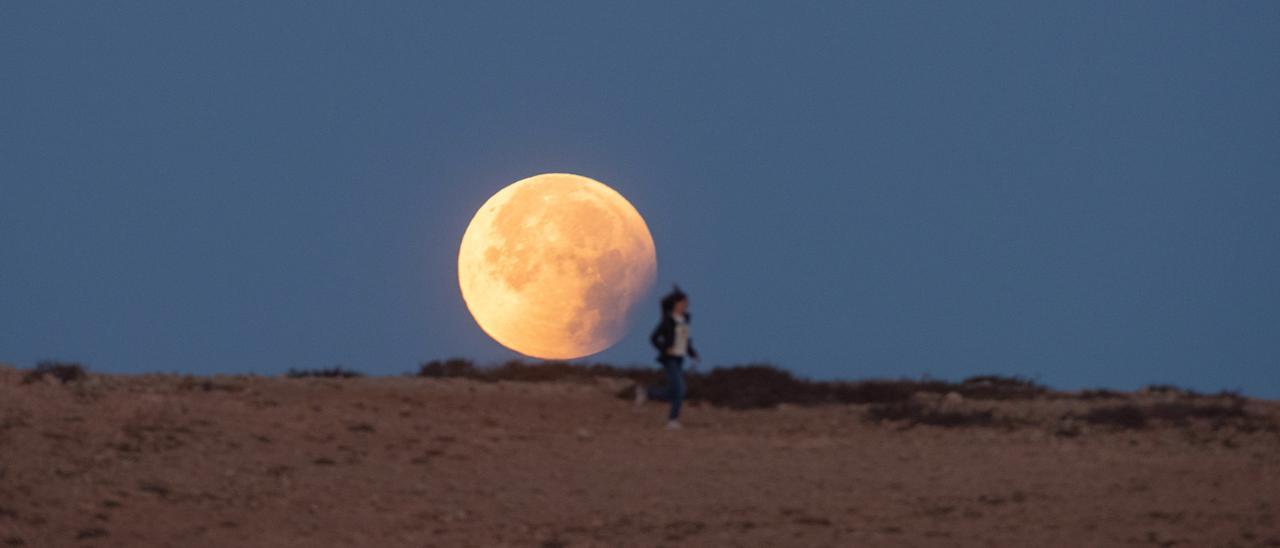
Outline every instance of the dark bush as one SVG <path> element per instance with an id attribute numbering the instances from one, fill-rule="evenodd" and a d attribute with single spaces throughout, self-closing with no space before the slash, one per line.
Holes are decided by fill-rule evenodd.
<path id="1" fill-rule="evenodd" d="M 780 404 L 809 405 L 836 403 L 874 405 L 868 414 L 871 420 L 907 420 L 912 424 L 931 424 L 943 426 L 993 425 L 1008 426 L 1014 423 L 985 411 L 941 410 L 918 402 L 914 396 L 919 393 L 942 395 L 955 392 L 967 400 L 1006 400 L 1042 397 L 1073 397 L 1069 394 L 1055 392 L 1031 380 L 1014 376 L 984 375 L 969 377 L 958 383 L 932 379 L 876 379 L 853 382 L 839 381 L 814 381 L 797 377 L 784 369 L 764 363 L 686 372 L 687 399 L 734 409 L 770 408 Z M 478 368 L 470 360 L 455 358 L 425 362 L 417 375 L 435 378 L 464 378 L 490 382 L 503 381 L 526 382 L 583 382 L 598 378 L 629 379 L 645 387 L 665 382 L 665 375 L 659 367 L 619 367 L 607 364 L 578 364 L 556 361 L 539 363 L 514 360 L 489 368 Z M 1276 429 L 1275 425 L 1245 413 L 1243 405 L 1246 400 L 1233 391 L 1208 396 L 1166 385 L 1155 385 L 1147 390 L 1223 400 L 1228 402 L 1194 406 L 1189 402 L 1175 402 L 1152 406 L 1123 405 L 1095 408 L 1083 416 L 1069 415 L 1063 418 L 1078 418 L 1090 424 L 1126 429 L 1146 428 L 1149 419 L 1181 424 L 1192 419 L 1211 420 L 1216 426 L 1230 423 L 1246 429 Z M 1077 397 L 1082 400 L 1131 399 L 1129 394 L 1103 389 L 1081 391 Z M 634 386 L 618 389 L 617 397 L 628 399 L 634 396 Z"/>
<path id="2" fill-rule="evenodd" d="M 1169 384 L 1150 384 L 1142 388 L 1143 391 L 1156 394 L 1169 394 L 1181 397 L 1192 398 L 1197 398 L 1205 396 L 1194 390 L 1184 388 Z"/>
<path id="3" fill-rule="evenodd" d="M 1026 399 L 1047 392 L 1047 388 L 1021 378 L 988 376 L 971 378 L 959 384 L 933 379 L 912 380 L 908 379 L 890 380 L 881 379 L 852 382 L 831 381 L 819 382 L 798 378 L 787 371 L 768 364 L 753 364 L 744 366 L 714 369 L 704 376 L 692 375 L 689 380 L 690 398 L 703 399 L 715 405 L 734 408 L 758 408 L 775 406 L 782 403 L 804 405 L 831 403 L 864 404 L 908 402 L 917 393 L 943 394 L 956 392 L 969 399 Z"/>
<path id="4" fill-rule="evenodd" d="M 1025 378 L 1013 376 L 984 375 L 970 377 L 962 381 L 957 391 L 966 398 L 971 399 L 1003 400 L 1016 399 L 1031 399 L 1039 396 L 1047 392 L 1047 388 Z"/>
<path id="5" fill-rule="evenodd" d="M 1134 405 L 1122 405 L 1120 406 L 1100 407 L 1091 410 L 1082 417 L 1086 422 L 1093 425 L 1106 426 L 1118 429 L 1144 429 L 1147 425 L 1147 413 L 1141 408 Z"/>
<path id="6" fill-rule="evenodd" d="M 1151 417 L 1177 424 L 1185 424 L 1191 419 L 1202 419 L 1222 421 L 1247 417 L 1242 403 L 1225 404 L 1212 404 L 1200 405 L 1183 402 L 1175 403 L 1158 403 L 1151 406 L 1149 411 Z"/>
<path id="7" fill-rule="evenodd" d="M 1126 399 L 1129 397 L 1126 393 L 1114 391 L 1109 389 L 1087 389 L 1080 392 L 1078 398 L 1084 400 L 1113 399 Z"/>
<path id="8" fill-rule="evenodd" d="M 909 380 L 868 380 L 854 383 L 843 383 L 833 386 L 831 390 L 834 400 L 843 403 L 861 404 L 870 403 L 887 403 L 902 402 L 910 400 L 915 392 L 924 384 L 929 384 L 930 380 L 923 383 Z M 934 391 L 927 388 L 923 391 Z"/>
<path id="9" fill-rule="evenodd" d="M 926 425 L 949 427 L 992 426 L 1012 426 L 1011 421 L 998 419 L 991 410 L 945 410 L 913 401 L 902 401 L 900 402 L 874 404 L 868 407 L 867 418 L 873 422 L 894 421 L 904 421 L 909 426 Z"/>
<path id="10" fill-rule="evenodd" d="M 577 382 L 588 381 L 595 378 L 625 378 L 650 382 L 660 377 L 659 372 L 644 368 L 625 368 L 604 364 L 576 364 L 558 361 L 538 362 L 527 362 L 519 360 L 511 360 L 490 368 L 478 368 L 469 360 L 457 358 L 442 361 L 435 360 L 422 364 L 418 376 L 437 378 L 465 378 L 489 382 L 503 381 L 526 382 L 551 382 L 566 381 Z"/>
<path id="11" fill-rule="evenodd" d="M 540 364 L 531 364 L 516 360 L 511 360 L 493 369 L 482 371 L 482 379 L 490 381 L 544 382 L 569 381 L 583 381 L 590 380 L 593 376 L 587 368 L 575 366 L 564 362 L 548 362 Z"/>
<path id="12" fill-rule="evenodd" d="M 244 386 L 232 383 L 216 382 L 210 379 L 202 379 L 192 376 L 186 376 L 176 386 L 177 390 L 190 391 L 202 391 L 207 392 L 216 391 L 237 392 L 245 390 Z"/>
<path id="13" fill-rule="evenodd" d="M 965 378 L 962 382 L 962 384 L 1002 386 L 1013 387 L 1032 387 L 1036 386 L 1034 382 L 1024 378 L 1015 376 L 1006 376 L 990 374 L 984 375 L 976 375 Z"/>
<path id="14" fill-rule="evenodd" d="M 478 371 L 470 360 L 459 358 L 452 358 L 445 360 L 432 360 L 421 365 L 418 376 L 437 378 L 475 378 L 479 376 Z"/>
<path id="15" fill-rule="evenodd" d="M 1082 418 L 1090 424 L 1109 426 L 1116 429 L 1142 429 L 1156 421 L 1177 426 L 1186 426 L 1195 420 L 1208 421 L 1214 430 L 1229 426 L 1245 431 L 1278 431 L 1280 427 L 1267 417 L 1251 414 L 1244 408 L 1244 399 L 1236 399 L 1229 402 L 1195 403 L 1186 401 L 1159 403 L 1144 406 L 1130 405 L 1102 407 L 1091 410 Z"/>
<path id="16" fill-rule="evenodd" d="M 772 407 L 782 403 L 801 404 L 815 404 L 831 401 L 823 387 L 809 381 L 798 379 L 788 372 L 767 364 L 753 364 L 742 366 L 712 369 L 708 374 L 691 376 L 689 386 L 690 399 L 701 399 L 718 406 L 739 409 Z"/>
<path id="17" fill-rule="evenodd" d="M 1139 392 L 1144 392 L 1149 394 L 1170 395 L 1174 396 L 1178 399 L 1189 400 L 1226 400 L 1242 404 L 1246 399 L 1236 390 L 1221 390 L 1215 393 L 1203 393 L 1192 389 L 1184 388 L 1168 384 L 1151 384 L 1142 388 Z"/>
<path id="18" fill-rule="evenodd" d="M 22 382 L 28 384 L 43 380 L 46 377 L 56 378 L 64 384 L 69 382 L 82 380 L 88 377 L 83 366 L 79 363 L 50 361 L 40 361 L 35 368 L 24 376 Z"/>
<path id="19" fill-rule="evenodd" d="M 954 391 L 967 399 L 989 400 L 1029 399 L 1048 393 L 1048 389 L 1031 381 L 1017 377 L 1005 377 L 986 375 L 967 378 L 959 384 L 935 379 L 913 380 L 909 379 L 889 380 L 879 379 L 854 382 L 823 383 L 825 391 L 829 393 L 832 401 L 857 404 L 902 402 L 911 400 L 915 393 L 947 394 Z"/>
<path id="20" fill-rule="evenodd" d="M 341 366 L 336 366 L 331 368 L 313 369 L 289 369 L 285 376 L 288 378 L 353 378 L 364 377 L 363 373 L 345 368 Z"/>
<path id="21" fill-rule="evenodd" d="M 1237 390 L 1220 390 L 1219 392 L 1206 396 L 1210 398 L 1224 399 L 1241 402 L 1245 400 L 1244 396 Z"/>
<path id="22" fill-rule="evenodd" d="M 649 382 L 662 378 L 663 374 L 658 367 L 621 367 L 605 364 L 592 364 L 586 367 L 591 376 L 596 377 L 607 377 L 626 378 L 634 380 Z"/>
<path id="23" fill-rule="evenodd" d="M 686 373 L 687 399 L 735 409 L 766 408 L 781 404 L 812 405 L 832 403 L 858 404 L 904 402 L 919 392 L 942 394 L 957 392 L 970 399 L 1007 399 L 1033 397 L 1048 390 L 1030 381 L 1015 377 L 982 376 L 968 379 L 962 384 L 930 379 L 871 380 L 855 382 L 828 381 L 820 382 L 799 378 L 787 371 L 769 364 L 759 363 L 713 369 L 709 372 L 691 371 Z M 467 360 L 457 358 L 443 361 L 436 360 L 422 364 L 419 376 L 443 378 L 467 378 L 485 381 L 548 382 L 565 381 L 584 381 L 596 378 L 627 378 L 645 386 L 666 382 L 664 373 L 657 367 L 620 367 L 604 364 L 576 364 L 565 362 L 530 363 L 518 360 L 508 361 L 494 368 L 480 369 Z M 616 393 L 619 398 L 631 398 L 635 391 L 629 386 Z"/>

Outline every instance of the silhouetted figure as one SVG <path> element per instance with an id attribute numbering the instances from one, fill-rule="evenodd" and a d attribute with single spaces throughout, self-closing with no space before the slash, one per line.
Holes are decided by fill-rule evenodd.
<path id="1" fill-rule="evenodd" d="M 647 398 L 671 402 L 667 429 L 680 429 L 679 415 L 686 392 L 683 366 L 686 355 L 696 363 L 700 362 L 698 354 L 694 347 L 689 328 L 690 318 L 688 312 L 689 298 L 676 285 L 672 291 L 662 298 L 661 303 L 662 315 L 659 323 L 651 334 L 650 341 L 659 352 L 657 360 L 663 367 L 666 374 L 667 382 L 665 386 L 651 388 L 647 390 L 638 385 L 636 389 L 636 402 L 642 404 Z"/>

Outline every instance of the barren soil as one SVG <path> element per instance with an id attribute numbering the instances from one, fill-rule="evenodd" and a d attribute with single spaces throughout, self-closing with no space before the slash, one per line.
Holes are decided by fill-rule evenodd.
<path id="1" fill-rule="evenodd" d="M 844 405 L 741 411 L 691 405 L 682 431 L 663 431 L 665 407 L 657 402 L 639 408 L 614 397 L 622 381 L 578 383 L 487 383 L 464 380 L 412 378 L 309 379 L 100 375 L 63 385 L 55 380 L 21 384 L 22 372 L 0 365 L 0 546 L 1118 546 L 1280 546 L 1280 436 L 1274 431 L 1236 431 L 1199 424 L 1130 430 L 1087 428 L 1069 437 L 1048 426 L 944 428 L 868 422 L 866 406 Z M 1000 407 L 1002 413 L 1039 418 L 1093 402 L 1048 400 L 956 404 Z M 1248 409 L 1274 419 L 1280 414 L 1274 402 L 1252 400 Z"/>

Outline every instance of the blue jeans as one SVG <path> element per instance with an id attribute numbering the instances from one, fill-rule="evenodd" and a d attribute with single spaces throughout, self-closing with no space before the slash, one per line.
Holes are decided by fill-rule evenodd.
<path id="1" fill-rule="evenodd" d="M 672 402 L 669 414 L 669 420 L 678 420 L 683 400 L 686 394 L 686 386 L 683 374 L 683 356 L 663 356 L 657 359 L 663 366 L 667 379 L 667 384 L 662 387 L 650 387 L 648 393 L 649 399 Z"/>

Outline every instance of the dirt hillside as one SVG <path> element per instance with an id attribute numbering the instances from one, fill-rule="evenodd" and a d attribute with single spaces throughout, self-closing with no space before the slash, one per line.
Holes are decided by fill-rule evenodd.
<path id="1" fill-rule="evenodd" d="M 24 372 L 0 366 L 0 546 L 1120 546 L 1280 546 L 1280 435 L 1273 426 L 1280 414 L 1274 402 L 1248 400 L 1249 423 L 1195 419 L 1174 425 L 1156 421 L 1132 427 L 1063 420 L 1115 402 L 1051 398 L 994 402 L 921 397 L 921 405 L 1016 418 L 984 425 L 935 426 L 897 419 L 871 420 L 869 406 L 846 404 L 731 411 L 706 405 L 687 407 L 683 431 L 665 431 L 662 403 L 640 407 L 615 397 L 626 380 L 532 383 L 418 378 L 313 379 L 98 375 L 65 383 L 49 377 L 24 384 Z"/>

